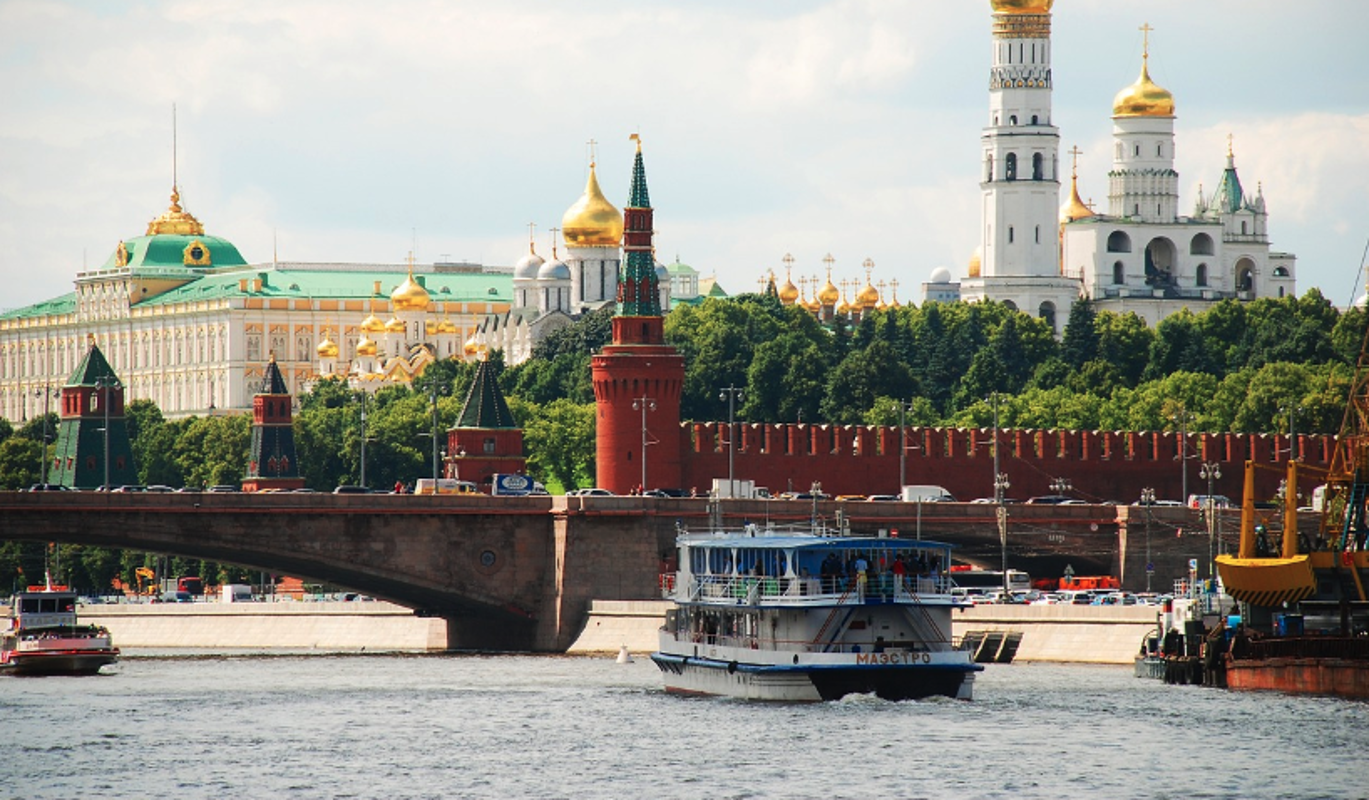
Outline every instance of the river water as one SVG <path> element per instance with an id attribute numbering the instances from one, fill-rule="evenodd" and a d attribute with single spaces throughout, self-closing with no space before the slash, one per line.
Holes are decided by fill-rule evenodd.
<path id="1" fill-rule="evenodd" d="M 976 683 L 976 701 L 887 702 L 865 696 L 814 705 L 774 705 L 668 696 L 648 658 L 623 666 L 608 658 L 442 655 L 128 655 L 107 674 L 86 678 L 0 678 L 1 798 L 46 798 L 697 798 L 1362 798 L 1369 797 L 1369 704 L 1341 700 L 1234 693 L 1133 678 L 1128 667 L 991 665 Z"/>

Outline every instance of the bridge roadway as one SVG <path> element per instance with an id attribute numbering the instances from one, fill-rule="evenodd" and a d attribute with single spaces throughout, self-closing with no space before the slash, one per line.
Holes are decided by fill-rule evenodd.
<path id="1" fill-rule="evenodd" d="M 529 497 L 211 493 L 133 494 L 78 492 L 0 492 L 0 539 L 68 543 L 137 550 L 223 562 L 329 584 L 383 598 L 447 620 L 450 643 L 461 649 L 563 651 L 576 639 L 593 600 L 657 598 L 661 558 L 672 553 L 677 524 L 695 531 L 708 528 L 707 500 L 624 497 Z M 1145 554 L 1134 508 L 1084 505 L 1050 506 L 1013 505 L 1009 507 L 1009 564 L 1038 576 L 1059 576 L 1068 563 L 1076 574 L 1121 574 L 1128 589 L 1145 588 Z M 958 503 L 922 504 L 821 501 L 816 513 L 830 524 L 841 511 L 855 533 L 894 532 L 903 537 L 921 536 L 957 545 L 956 559 L 994 569 L 1001 563 L 1001 546 L 992 505 Z M 1189 557 L 1206 563 L 1208 536 L 1175 536 L 1175 529 L 1196 524 L 1186 509 L 1155 509 L 1153 542 L 1157 591 L 1186 574 Z M 724 500 L 719 503 L 727 526 L 749 522 L 806 525 L 815 509 L 811 501 Z M 1235 519 L 1225 522 L 1228 543 L 1234 539 Z"/>

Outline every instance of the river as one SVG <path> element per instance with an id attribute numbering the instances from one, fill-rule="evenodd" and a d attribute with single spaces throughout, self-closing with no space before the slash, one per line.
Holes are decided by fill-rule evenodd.
<path id="1" fill-rule="evenodd" d="M 86 678 L 0 678 L 0 725 L 6 754 L 0 798 L 462 798 L 1069 798 L 1364 798 L 1369 796 L 1369 704 L 1331 699 L 1234 693 L 1133 678 L 1128 667 L 993 665 L 976 682 L 976 701 L 887 702 L 865 696 L 806 706 L 666 696 L 649 658 L 621 666 L 609 658 L 443 655 L 128 655 L 107 674 Z"/>

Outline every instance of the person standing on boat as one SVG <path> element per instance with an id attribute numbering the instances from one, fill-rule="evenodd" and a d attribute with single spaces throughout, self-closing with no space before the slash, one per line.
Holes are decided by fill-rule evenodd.
<path id="1" fill-rule="evenodd" d="M 863 598 L 865 594 L 868 578 L 867 574 L 869 566 L 864 554 L 858 553 L 856 557 L 855 566 L 858 595 Z"/>

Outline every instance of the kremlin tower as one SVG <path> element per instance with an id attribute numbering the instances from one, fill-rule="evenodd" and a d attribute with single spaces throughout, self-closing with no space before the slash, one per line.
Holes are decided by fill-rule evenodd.
<path id="1" fill-rule="evenodd" d="M 634 134 L 637 144 L 629 202 L 624 210 L 622 268 L 617 287 L 617 311 L 612 323 L 613 341 L 592 359 L 592 376 L 597 406 L 597 485 L 618 494 L 627 494 L 634 488 L 680 487 L 682 475 L 679 428 L 684 369 L 683 357 L 664 341 L 658 277 L 652 252 L 653 220 L 642 157 L 640 139 Z"/>
<path id="2" fill-rule="evenodd" d="M 963 299 L 1004 301 L 1024 312 L 1046 319 L 1058 333 L 1069 308 L 1079 295 L 1079 282 L 1061 275 L 1057 216 L 1060 190 L 1058 171 L 1059 131 L 1052 123 L 1051 10 L 1054 0 L 991 0 L 993 19 L 993 53 L 990 77 L 990 120 L 981 135 L 983 162 L 981 173 L 982 212 L 981 243 L 961 288 Z"/>
<path id="3" fill-rule="evenodd" d="M 304 487 L 304 481 L 300 474 L 293 432 L 292 405 L 293 399 L 272 352 L 260 390 L 253 396 L 253 419 L 248 474 L 241 484 L 244 492 L 255 492 L 269 489 L 290 490 Z"/>

